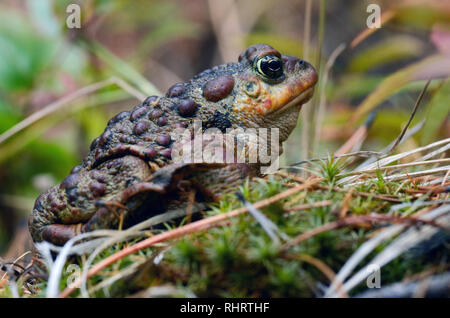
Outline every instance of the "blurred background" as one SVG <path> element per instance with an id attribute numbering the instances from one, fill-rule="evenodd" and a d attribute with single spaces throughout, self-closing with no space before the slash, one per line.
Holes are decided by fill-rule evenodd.
<path id="1" fill-rule="evenodd" d="M 376 110 L 376 116 L 364 139 L 356 149 L 380 151 L 398 136 L 428 78 L 433 78 L 412 126 L 419 124 L 420 131 L 400 147 L 411 148 L 450 136 L 449 112 L 450 86 L 447 78 L 450 71 L 450 1 L 436 0 L 411 1 L 309 0 L 151 0 L 87 0 L 83 1 L 47 0 L 0 0 L 0 254 L 5 258 L 18 256 L 26 238 L 26 220 L 39 193 L 62 180 L 86 154 L 93 139 L 102 133 L 108 120 L 117 113 L 139 104 L 142 97 L 163 93 L 174 83 L 187 80 L 199 72 L 216 64 L 237 60 L 239 53 L 253 43 L 268 43 L 285 54 L 299 56 L 315 65 L 320 72 L 320 81 L 314 98 L 302 111 L 298 127 L 288 142 L 282 164 L 291 164 L 302 159 L 333 154 Z M 377 4 L 381 7 L 382 26 L 378 29 L 367 29 L 368 4 Z M 81 28 L 68 29 L 66 21 L 70 14 L 66 10 L 71 3 L 81 6 Z"/>

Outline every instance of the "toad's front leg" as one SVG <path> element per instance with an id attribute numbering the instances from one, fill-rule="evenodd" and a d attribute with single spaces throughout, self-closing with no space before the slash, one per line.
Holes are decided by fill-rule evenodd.
<path id="1" fill-rule="evenodd" d="M 98 215 L 108 216 L 108 207 L 99 207 L 98 202 L 115 201 L 115 197 L 131 186 L 149 179 L 152 172 L 148 163 L 134 156 L 126 156 L 110 160 L 91 170 L 77 169 L 64 179 L 62 183 L 49 189 L 38 197 L 29 220 L 29 227 L 34 242 L 47 241 L 60 245 L 77 234 L 87 230 L 89 222 L 94 216 Z M 136 206 L 139 202 L 131 202 L 131 209 Z M 106 216 L 101 222 L 109 222 Z M 111 224 L 105 228 L 112 228 L 114 224 Z"/>

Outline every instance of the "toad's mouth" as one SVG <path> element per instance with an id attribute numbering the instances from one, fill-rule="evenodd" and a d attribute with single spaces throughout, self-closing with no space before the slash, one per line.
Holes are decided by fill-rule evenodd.
<path id="1" fill-rule="evenodd" d="M 282 107 L 272 111 L 268 114 L 278 114 L 283 112 L 293 107 L 299 107 L 299 111 L 300 110 L 303 104 L 310 100 L 310 99 L 313 95 L 314 91 L 314 87 L 312 86 L 305 90 L 297 96 L 292 100 L 284 105 Z"/>

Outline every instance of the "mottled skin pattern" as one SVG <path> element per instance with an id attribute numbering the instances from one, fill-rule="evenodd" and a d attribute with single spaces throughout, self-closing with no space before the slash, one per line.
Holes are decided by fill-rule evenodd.
<path id="1" fill-rule="evenodd" d="M 103 134 L 93 141 L 88 156 L 60 184 L 51 188 L 39 196 L 29 220 L 29 227 L 34 242 L 45 240 L 57 244 L 62 244 L 77 234 L 99 228 L 117 228 L 122 215 L 126 227 L 153 215 L 177 208 L 185 208 L 189 190 L 196 189 L 196 201 L 203 202 L 217 200 L 219 196 L 241 184 L 245 178 L 255 172 L 255 166 L 250 167 L 244 164 L 172 164 L 171 149 L 176 138 L 173 132 L 178 128 L 192 129 L 194 120 L 202 122 L 203 128 L 217 128 L 224 132 L 227 128 L 280 128 L 280 144 L 285 141 L 296 125 L 301 105 L 311 97 L 317 78 L 316 72 L 310 64 L 297 58 L 283 55 L 268 45 L 260 44 L 250 47 L 239 56 L 239 62 L 213 67 L 193 77 L 190 81 L 172 86 L 164 97 L 151 96 L 132 110 L 121 112 L 110 120 Z"/>

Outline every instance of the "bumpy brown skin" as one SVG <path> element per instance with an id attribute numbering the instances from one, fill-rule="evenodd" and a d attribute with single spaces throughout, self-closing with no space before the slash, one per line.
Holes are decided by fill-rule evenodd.
<path id="1" fill-rule="evenodd" d="M 184 208 L 189 188 L 197 189 L 196 199 L 200 201 L 211 201 L 240 184 L 255 169 L 242 164 L 181 164 L 172 162 L 171 152 L 175 139 L 173 132 L 178 128 L 192 129 L 194 120 L 202 122 L 203 128 L 217 128 L 224 132 L 227 128 L 280 128 L 280 146 L 296 126 L 301 104 L 310 98 L 317 79 L 317 73 L 311 65 L 297 58 L 283 55 L 268 45 L 259 44 L 250 47 L 239 56 L 239 62 L 214 67 L 197 75 L 190 81 L 172 86 L 164 97 L 151 96 L 132 110 L 120 113 L 110 120 L 103 134 L 92 142 L 89 153 L 80 166 L 76 166 L 60 184 L 49 189 L 38 197 L 29 220 L 29 227 L 33 240 L 37 242 L 44 240 L 60 245 L 79 233 L 101 228 L 118 228 L 121 211 L 127 226 L 154 215 L 176 208 Z M 269 80 L 256 71 L 256 62 L 263 57 L 272 54 L 283 60 L 283 75 L 276 81 Z M 283 107 L 297 97 L 301 98 L 295 106 Z"/>

